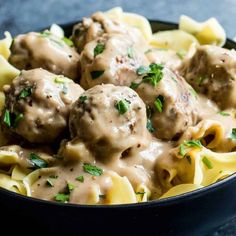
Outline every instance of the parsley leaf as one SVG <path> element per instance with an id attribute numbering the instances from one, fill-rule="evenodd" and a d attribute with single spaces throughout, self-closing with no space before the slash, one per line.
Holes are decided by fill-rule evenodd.
<path id="1" fill-rule="evenodd" d="M 11 127 L 11 122 L 10 111 L 7 109 L 5 109 L 3 121 L 7 126 L 7 127 Z"/>
<path id="2" fill-rule="evenodd" d="M 208 78 L 205 76 L 199 76 L 198 78 L 197 76 L 196 82 L 199 87 L 204 81 L 205 80 Z"/>
<path id="3" fill-rule="evenodd" d="M 186 145 L 188 147 L 196 147 L 201 148 L 202 146 L 201 142 L 199 141 L 201 140 L 188 140 L 190 141 L 185 141 L 184 145 Z"/>
<path id="4" fill-rule="evenodd" d="M 192 161 L 191 159 L 191 156 L 187 155 L 186 154 L 186 158 L 189 163 L 190 165 Z"/>
<path id="5" fill-rule="evenodd" d="M 83 183 L 84 181 L 84 176 L 81 175 L 81 176 L 76 177 L 76 180 Z"/>
<path id="6" fill-rule="evenodd" d="M 16 128 L 18 125 L 21 119 L 22 120 L 24 117 L 25 116 L 21 113 L 16 115 L 15 116 L 13 124 L 13 128 Z"/>
<path id="7" fill-rule="evenodd" d="M 33 153 L 30 153 L 30 159 L 32 163 L 36 169 L 45 168 L 48 166 L 47 162 L 40 158 L 37 154 Z"/>
<path id="8" fill-rule="evenodd" d="M 159 110 L 160 114 L 163 110 L 164 97 L 161 95 L 159 95 L 154 102 L 154 104 L 158 112 Z"/>
<path id="9" fill-rule="evenodd" d="M 64 202 L 65 203 L 69 201 L 69 194 L 68 194 L 58 193 L 60 194 L 56 194 L 54 197 L 55 200 L 59 202 Z"/>
<path id="10" fill-rule="evenodd" d="M 147 122 L 146 127 L 150 133 L 153 133 L 155 130 L 155 128 L 154 128 L 150 119 L 147 119 Z"/>
<path id="11" fill-rule="evenodd" d="M 135 192 L 136 195 L 143 195 L 147 192 L 142 191 L 144 192 Z"/>
<path id="12" fill-rule="evenodd" d="M 54 78 L 54 82 L 60 84 L 64 84 L 65 82 L 64 78 L 62 76 L 58 76 Z"/>
<path id="13" fill-rule="evenodd" d="M 185 156 L 186 153 L 184 144 L 181 144 L 179 147 L 179 153 L 181 156 Z"/>
<path id="14" fill-rule="evenodd" d="M 63 37 L 62 40 L 63 41 L 70 47 L 73 47 L 74 45 L 73 41 L 70 39 L 66 37 Z"/>
<path id="15" fill-rule="evenodd" d="M 186 51 L 180 50 L 182 51 L 179 51 L 175 54 L 182 60 L 183 60 L 186 54 Z"/>
<path id="16" fill-rule="evenodd" d="M 135 89 L 139 87 L 138 86 L 142 83 L 138 83 L 132 82 L 130 86 L 131 89 Z"/>
<path id="17" fill-rule="evenodd" d="M 75 187 L 72 183 L 67 183 L 67 188 L 69 193 L 73 192 L 72 191 Z"/>
<path id="18" fill-rule="evenodd" d="M 125 113 L 129 110 L 129 102 L 126 100 L 121 100 L 115 104 L 115 107 L 118 111 L 120 115 L 121 113 L 121 115 Z"/>
<path id="19" fill-rule="evenodd" d="M 127 52 L 128 57 L 131 59 L 135 58 L 134 57 L 134 54 L 133 47 L 128 47 Z"/>
<path id="20" fill-rule="evenodd" d="M 95 57 L 103 52 L 105 48 L 105 44 L 101 43 L 98 43 L 94 49 L 94 57 Z"/>
<path id="21" fill-rule="evenodd" d="M 213 167 L 213 165 L 211 161 L 205 156 L 202 158 L 202 161 L 206 166 L 208 169 L 212 169 Z"/>
<path id="22" fill-rule="evenodd" d="M 95 176 L 99 176 L 102 175 L 103 171 L 102 169 L 96 166 L 86 163 L 84 163 L 83 166 L 84 171 L 90 174 Z"/>
<path id="23" fill-rule="evenodd" d="M 23 98 L 21 99 L 23 99 L 31 95 L 32 93 L 32 86 L 30 87 L 26 87 L 22 89 L 19 95 L 19 99 Z"/>
<path id="24" fill-rule="evenodd" d="M 231 139 L 236 140 L 236 128 L 233 128 L 230 136 Z"/>
<path id="25" fill-rule="evenodd" d="M 91 73 L 90 71 L 90 76 L 91 74 L 92 79 L 96 79 L 102 75 L 103 75 L 105 71 L 92 71 Z"/>
<path id="26" fill-rule="evenodd" d="M 54 185 L 51 179 L 49 177 L 46 181 L 46 185 L 50 187 L 54 187 Z"/>
<path id="27" fill-rule="evenodd" d="M 87 100 L 87 96 L 81 96 L 80 95 L 79 100 L 83 103 Z"/>
<path id="28" fill-rule="evenodd" d="M 220 111 L 217 113 L 223 116 L 230 116 L 230 114 L 226 112 L 222 111 Z"/>

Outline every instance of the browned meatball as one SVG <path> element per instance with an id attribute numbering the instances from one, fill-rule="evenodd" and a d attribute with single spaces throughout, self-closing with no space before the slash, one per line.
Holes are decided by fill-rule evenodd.
<path id="1" fill-rule="evenodd" d="M 207 97 L 211 99 L 217 103 L 221 109 L 231 108 L 230 107 L 236 108 L 236 53 L 234 50 L 230 50 L 222 48 L 215 46 L 199 46 L 190 58 L 187 58 L 184 62 L 181 72 L 182 76 L 199 92 L 207 95 Z"/>
<path id="2" fill-rule="evenodd" d="M 95 85 L 105 83 L 110 83 L 116 85 L 124 85 L 129 86 L 131 82 L 138 78 L 136 71 L 139 66 L 148 64 L 145 54 L 140 51 L 133 43 L 128 36 L 117 34 L 111 34 L 109 35 L 105 35 L 87 44 L 86 45 L 81 55 L 81 67 L 82 75 L 80 83 L 83 88 L 87 89 L 92 87 Z"/>
<path id="3" fill-rule="evenodd" d="M 149 130 L 158 138 L 167 140 L 176 139 L 185 131 L 188 126 L 195 125 L 198 119 L 197 110 L 197 98 L 194 93 L 193 89 L 186 83 L 184 79 L 176 74 L 166 67 L 164 68 L 160 65 L 155 64 L 151 64 L 150 67 L 152 67 L 153 74 L 150 72 L 145 74 L 142 80 L 137 83 L 136 82 L 136 86 L 132 86 L 143 100 L 147 107 L 148 117 L 150 120 L 149 126 Z"/>
<path id="4" fill-rule="evenodd" d="M 90 17 L 92 18 L 84 18 L 82 22 L 75 25 L 73 29 L 72 39 L 79 52 L 81 52 L 86 44 L 105 34 L 122 34 L 130 37 L 133 42 L 134 43 L 140 46 L 140 50 L 145 50 L 146 44 L 144 37 L 142 35 L 139 30 L 133 27 L 130 27 L 117 21 L 109 19 L 105 14 L 101 12 L 97 12 Z"/>
<path id="5" fill-rule="evenodd" d="M 66 129 L 69 112 L 72 103 L 79 97 L 83 90 L 78 84 L 76 84 L 71 80 L 65 77 L 56 75 L 42 69 L 32 69 L 34 70 L 24 71 L 17 77 L 13 80 L 12 84 L 4 87 L 6 98 L 5 112 L 3 112 L 2 123 L 7 131 L 13 134 L 17 134 L 32 143 L 51 143 Z"/>
<path id="6" fill-rule="evenodd" d="M 98 85 L 84 92 L 78 100 L 74 104 L 70 113 L 69 124 L 72 138 L 79 138 L 99 157 L 111 157 L 114 155 L 124 153 L 130 150 L 134 147 L 140 147 L 147 142 L 149 135 L 146 126 L 146 111 L 144 103 L 139 97 L 136 92 L 129 88 L 124 86 L 116 86 L 109 84 Z"/>
<path id="7" fill-rule="evenodd" d="M 66 44 L 63 40 L 46 31 L 42 33 L 31 32 L 23 35 L 19 35 L 15 38 L 11 47 L 11 55 L 9 59 L 10 63 L 16 67 L 21 70 L 24 69 L 26 70 L 36 68 L 43 68 L 53 73 L 66 76 L 74 80 L 79 77 L 79 56 L 75 49 Z"/>

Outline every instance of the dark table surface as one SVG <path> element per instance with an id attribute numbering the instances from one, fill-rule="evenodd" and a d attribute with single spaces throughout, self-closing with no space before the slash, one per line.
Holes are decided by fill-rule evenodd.
<path id="1" fill-rule="evenodd" d="M 87 16 L 96 11 L 101 10 L 106 10 L 116 6 L 122 6 L 124 10 L 139 13 L 151 19 L 156 19 L 177 22 L 181 14 L 186 14 L 200 21 L 203 21 L 213 16 L 217 18 L 226 31 L 228 37 L 232 38 L 236 36 L 236 0 L 108 0 L 104 1 L 100 0 L 0 0 L 0 37 L 6 29 L 13 34 L 17 34 L 35 29 L 39 29 L 54 23 L 65 23 L 78 20 L 85 16 Z M 236 218 L 235 218 L 208 236 L 232 236 L 236 235 Z"/>

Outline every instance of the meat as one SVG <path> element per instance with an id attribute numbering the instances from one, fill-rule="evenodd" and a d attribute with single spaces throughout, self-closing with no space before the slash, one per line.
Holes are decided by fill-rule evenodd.
<path id="1" fill-rule="evenodd" d="M 6 97 L 5 111 L 2 116 L 2 123 L 6 131 L 14 135 L 17 134 L 32 143 L 53 143 L 63 132 L 67 126 L 67 122 L 71 105 L 80 95 L 84 90 L 77 84 L 76 84 L 71 80 L 65 77 L 53 74 L 43 69 L 34 69 L 27 71 L 23 71 L 19 76 L 15 78 L 10 86 L 8 85 L 4 87 L 4 90 Z"/>
<path id="2" fill-rule="evenodd" d="M 11 55 L 9 59 L 10 63 L 16 67 L 21 70 L 23 69 L 27 70 L 37 68 L 43 68 L 51 72 L 59 75 L 61 74 L 74 80 L 79 77 L 79 56 L 75 49 L 66 44 L 63 40 L 46 31 L 41 33 L 31 32 L 23 35 L 19 35 L 15 38 L 11 47 Z"/>
<path id="3" fill-rule="evenodd" d="M 215 46 L 211 46 L 201 46 L 197 47 L 195 51 L 191 57 L 186 59 L 184 62 L 180 72 L 193 87 L 199 92 L 205 94 L 209 98 L 216 102 L 221 109 L 232 108 L 236 108 L 236 53 L 235 51 L 222 48 Z"/>
<path id="4" fill-rule="evenodd" d="M 106 83 L 110 83 L 116 85 L 124 85 L 129 86 L 131 82 L 138 78 L 136 71 L 139 66 L 148 64 L 145 54 L 141 52 L 128 36 L 123 35 L 119 34 L 111 34 L 109 35 L 105 35 L 87 44 L 86 45 L 81 55 L 81 69 L 82 73 L 81 80 L 81 86 L 86 89 L 90 88 L 98 84 Z"/>
<path id="5" fill-rule="evenodd" d="M 105 34 L 122 34 L 130 37 L 133 42 L 134 43 L 140 46 L 140 51 L 141 49 L 145 50 L 146 43 L 144 38 L 138 29 L 134 28 L 135 27 L 130 27 L 117 21 L 109 19 L 105 14 L 101 12 L 97 12 L 90 17 L 92 18 L 84 18 L 82 22 L 75 25 L 73 29 L 72 39 L 79 52 L 81 52 L 86 44 Z"/>
<path id="6" fill-rule="evenodd" d="M 98 85 L 84 92 L 78 100 L 74 104 L 70 113 L 69 124 L 71 136 L 73 138 L 81 139 L 86 144 L 96 157 L 104 158 L 110 158 L 117 154 L 124 156 L 128 155 L 132 148 L 138 148 L 146 144 L 149 136 L 146 126 L 146 111 L 144 103 L 134 91 L 128 87 L 116 86 L 109 84 Z"/>
<path id="7" fill-rule="evenodd" d="M 150 63 L 153 63 L 162 64 L 171 69 L 174 71 L 178 70 L 182 62 L 181 54 L 179 54 L 174 51 L 170 49 L 156 49 L 155 48 L 148 50 L 146 53 L 146 55 Z"/>
<path id="8" fill-rule="evenodd" d="M 136 91 L 143 100 L 147 107 L 148 117 L 151 121 L 149 129 L 157 138 L 168 140 L 177 139 L 186 129 L 189 126 L 195 125 L 198 119 L 197 110 L 198 104 L 197 99 L 193 90 L 185 81 L 184 79 L 173 72 L 169 69 L 156 64 L 152 64 L 151 67 L 155 68 L 157 74 L 159 72 L 159 81 L 155 84 L 150 74 L 144 76 L 141 82 L 136 83 Z"/>

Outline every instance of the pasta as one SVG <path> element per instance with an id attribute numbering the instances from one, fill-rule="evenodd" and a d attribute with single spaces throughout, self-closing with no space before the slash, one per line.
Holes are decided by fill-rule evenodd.
<path id="1" fill-rule="evenodd" d="M 198 22 L 185 15 L 180 17 L 179 29 L 153 32 L 149 21 L 144 17 L 134 13 L 124 12 L 119 6 L 106 12 L 98 12 L 76 24 L 71 35 L 67 37 L 61 27 L 55 24 L 42 32 L 32 32 L 16 36 L 13 40 L 9 32 L 5 32 L 5 39 L 0 40 L 0 104 L 1 114 L 0 147 L 0 187 L 26 196 L 65 203 L 86 204 L 94 205 L 139 203 L 172 197 L 203 188 L 236 173 L 236 98 L 235 94 L 236 84 L 236 51 L 222 48 L 226 40 L 225 31 L 215 18 L 211 18 L 204 22 Z"/>

